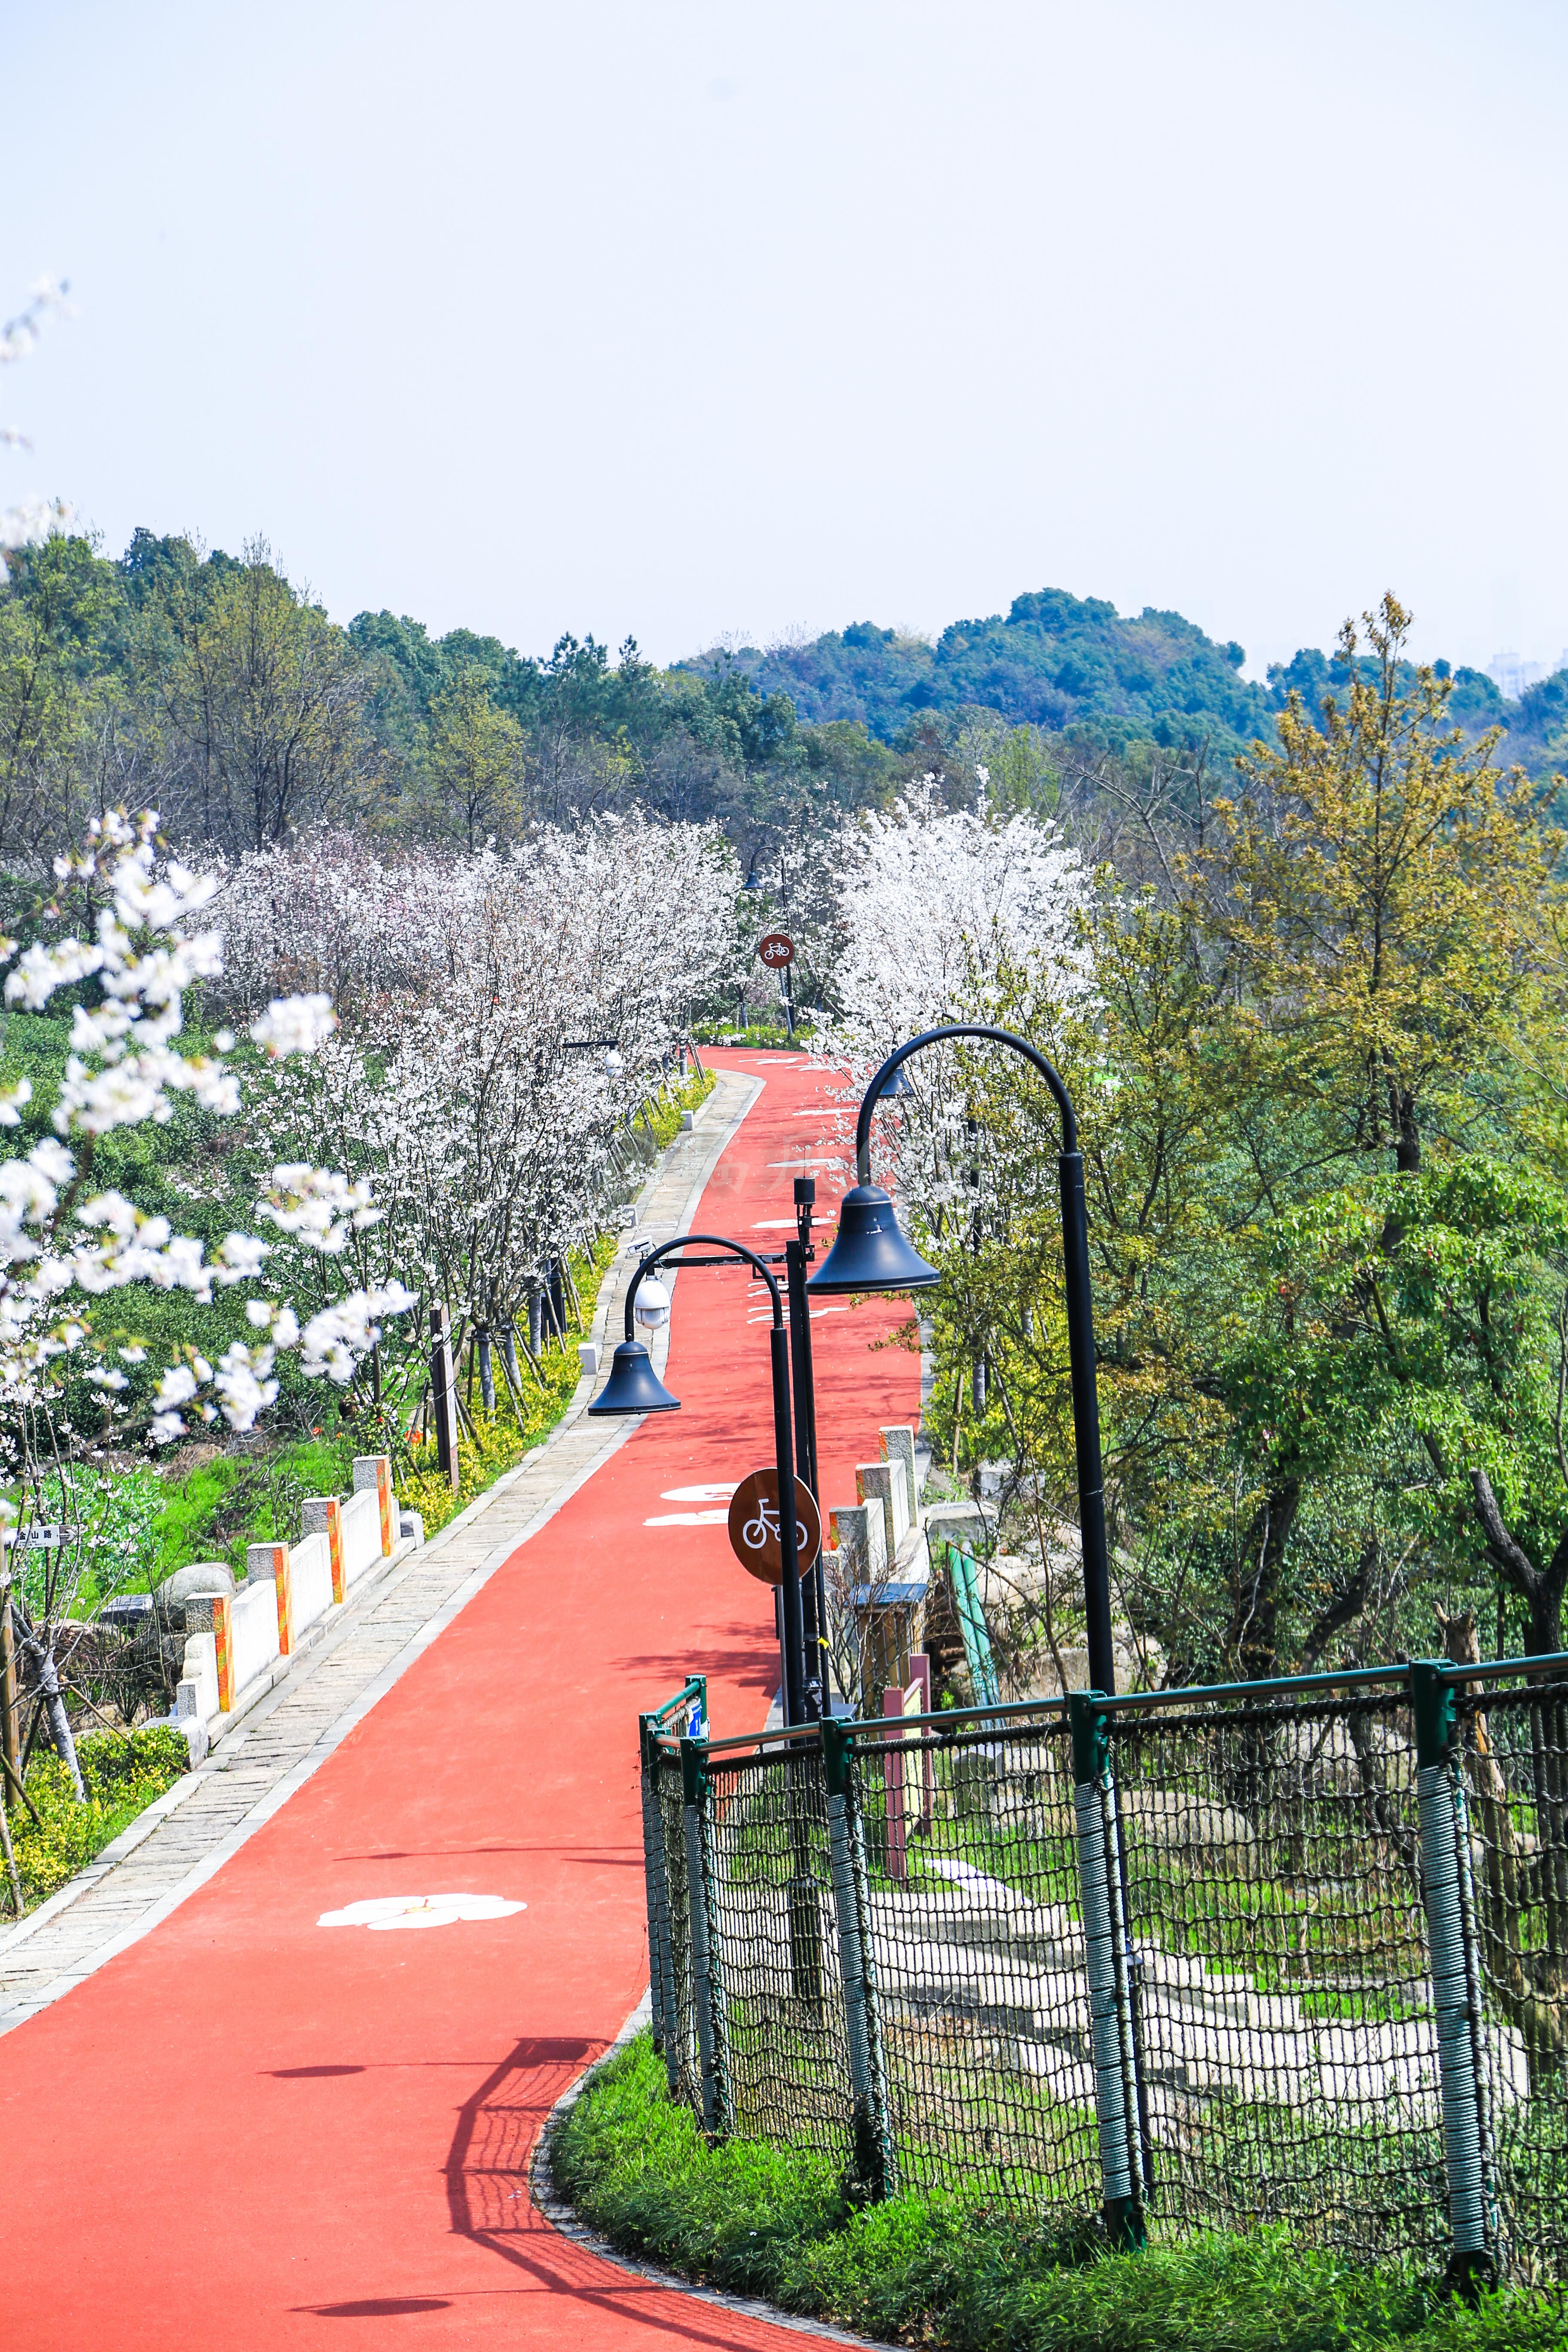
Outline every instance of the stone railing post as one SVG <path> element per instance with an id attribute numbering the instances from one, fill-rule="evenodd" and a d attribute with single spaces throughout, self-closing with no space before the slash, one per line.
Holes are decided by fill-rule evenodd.
<path id="1" fill-rule="evenodd" d="M 285 1544 L 249 1544 L 246 1553 L 247 1580 L 252 1582 L 272 1580 L 276 1591 L 279 1655 L 287 1658 L 293 1650 L 293 1612 L 289 1547 Z"/>
<path id="2" fill-rule="evenodd" d="M 328 1539 L 333 1601 L 341 1605 L 347 1592 L 342 1534 L 342 1501 L 337 1496 L 305 1497 L 301 1508 L 301 1526 L 303 1534 L 322 1533 Z"/>
<path id="3" fill-rule="evenodd" d="M 368 1457 L 354 1457 L 353 1465 L 353 1492 L 374 1490 L 377 1496 L 383 1558 L 390 1557 L 396 1542 L 397 1529 L 391 1459 L 386 1454 Z M 455 1385 L 452 1393 L 455 1404 Z"/>

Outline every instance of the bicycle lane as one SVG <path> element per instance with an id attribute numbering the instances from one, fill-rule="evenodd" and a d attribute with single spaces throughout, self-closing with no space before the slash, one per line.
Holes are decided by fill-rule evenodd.
<path id="1" fill-rule="evenodd" d="M 152 1935 L 7 2039 L 0 2105 L 11 2188 L 1 2334 L 14 2352 L 159 2352 L 187 2332 L 216 2351 L 368 2341 L 437 2346 L 564 2343 L 593 2352 L 668 2340 L 730 2352 L 800 2346 L 803 2336 L 630 2276 L 554 2231 L 530 2203 L 526 2163 L 550 2105 L 614 2036 L 647 1981 L 634 1717 L 696 1668 L 707 1672 L 716 1731 L 759 1727 L 778 1676 L 770 1594 L 732 1562 L 722 1524 L 647 1525 L 703 1511 L 682 1490 L 730 1485 L 772 1453 L 763 1293 L 742 1272 L 692 1270 L 679 1277 L 668 1381 L 685 1409 L 647 1423 L 495 1575 L 271 1822 Z M 722 1059 L 764 1078 L 764 1090 L 710 1176 L 695 1223 L 763 1247 L 784 1242 L 795 1173 L 815 1172 L 829 1224 L 845 1160 L 823 1074 L 770 1055 Z M 854 1463 L 875 1452 L 878 1423 L 916 1417 L 919 1359 L 882 1342 L 909 1312 L 902 1302 L 827 1303 L 814 1324 L 825 1496 L 851 1499 Z M 406 1931 L 317 1922 L 364 1900 L 456 1892 L 527 1907 Z"/>

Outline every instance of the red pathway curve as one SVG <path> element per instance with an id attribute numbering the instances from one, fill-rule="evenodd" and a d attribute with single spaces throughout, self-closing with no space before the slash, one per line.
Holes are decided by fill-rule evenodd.
<path id="1" fill-rule="evenodd" d="M 772 1452 L 766 1345 L 744 1275 L 706 1271 L 681 1277 L 668 1380 L 686 1409 L 646 1423 L 489 1581 L 285 1807 L 155 1932 L 0 2043 L 0 2135 L 7 2179 L 0 2338 L 7 2352 L 238 2352 L 239 2347 L 546 2346 L 632 2352 L 665 2340 L 721 2352 L 789 2352 L 812 2340 L 637 2280 L 558 2235 L 530 2205 L 526 2161 L 548 2108 L 619 2029 L 647 1981 L 634 1719 L 695 1667 L 707 1670 L 716 1731 L 758 1727 L 777 1679 L 769 1595 L 732 1564 L 722 1527 L 646 1529 L 673 1487 L 736 1478 Z M 819 1074 L 774 1055 L 720 1057 L 765 1078 L 764 1090 L 709 1181 L 698 1224 L 752 1241 L 783 1242 L 795 1169 L 835 1128 Z M 876 1300 L 815 1322 L 824 1487 L 829 1501 L 853 1497 L 853 1464 L 874 1453 L 878 1423 L 916 1415 L 917 1360 L 898 1348 L 868 1351 L 905 1310 Z M 516 1915 L 412 1933 L 319 1928 L 320 1914 L 364 1897 L 457 1889 L 524 1902 Z"/>

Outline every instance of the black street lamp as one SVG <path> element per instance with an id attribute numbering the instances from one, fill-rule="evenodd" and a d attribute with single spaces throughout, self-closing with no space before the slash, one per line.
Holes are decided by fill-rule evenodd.
<path id="1" fill-rule="evenodd" d="M 1068 1345 L 1079 1504 L 1090 1687 L 1113 1696 L 1115 1682 L 1083 1167 L 1073 1108 L 1061 1077 L 1039 1052 L 1022 1037 L 987 1024 L 954 1024 L 928 1030 L 895 1050 L 872 1077 L 861 1103 L 857 1129 L 857 1184 L 842 1199 L 837 1236 L 823 1265 L 806 1286 L 808 1293 L 890 1292 L 930 1288 L 940 1282 L 940 1274 L 921 1258 L 898 1227 L 889 1192 L 870 1181 L 869 1131 L 875 1105 L 910 1055 L 929 1045 L 964 1037 L 1001 1044 L 1025 1057 L 1047 1082 L 1061 1115 L 1062 1143 L 1058 1158 Z"/>
<path id="2" fill-rule="evenodd" d="M 793 1184 L 797 1236 L 786 1244 L 784 1255 L 798 1474 L 815 1498 L 822 1525 L 826 1527 L 819 1483 L 809 1302 L 806 1294 L 806 1268 L 815 1257 L 812 1234 L 816 1179 L 796 1177 Z M 827 1617 L 824 1571 L 820 1547 L 815 1567 L 802 1581 L 807 1713 L 816 1717 L 828 1712 L 830 1693 L 826 1643 Z"/>
<path id="3" fill-rule="evenodd" d="M 590 1415 L 617 1416 L 678 1410 L 680 1404 L 654 1373 L 646 1345 L 633 1337 L 635 1302 L 639 1286 L 659 1262 L 673 1259 L 677 1265 L 720 1265 L 742 1261 L 750 1264 L 768 1285 L 773 1320 L 769 1334 L 781 1544 L 786 1724 L 794 1726 L 807 1720 L 802 1600 L 795 1503 L 795 1469 L 791 1419 L 789 1349 L 778 1283 L 763 1259 L 746 1246 L 725 1236 L 691 1233 L 659 1246 L 644 1257 L 632 1276 L 626 1300 L 626 1339 L 616 1349 L 604 1390 L 588 1410 Z M 729 1255 L 679 1257 L 679 1251 L 696 1246 L 723 1250 Z"/>

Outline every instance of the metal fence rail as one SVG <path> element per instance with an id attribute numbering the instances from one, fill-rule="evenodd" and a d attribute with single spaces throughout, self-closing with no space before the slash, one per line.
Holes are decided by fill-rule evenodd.
<path id="1" fill-rule="evenodd" d="M 758 1740 L 713 1741 L 668 1727 L 696 1687 L 642 1722 L 654 2029 L 671 2087 L 711 2132 L 813 2148 L 878 2196 L 902 2187 L 973 2190 L 1067 2224 L 1100 2215 L 1117 2242 L 1282 2221 L 1300 2240 L 1373 2260 L 1416 2255 L 1459 2284 L 1497 2272 L 1534 2284 L 1568 2281 L 1568 1658 L 1469 1671 L 1432 1664 L 1344 1676 L 822 1727 Z"/>

